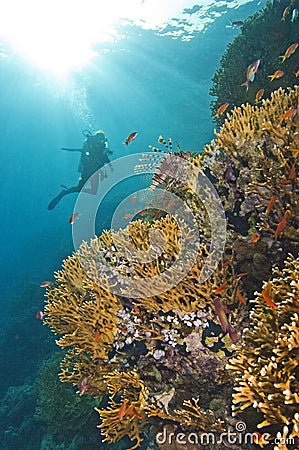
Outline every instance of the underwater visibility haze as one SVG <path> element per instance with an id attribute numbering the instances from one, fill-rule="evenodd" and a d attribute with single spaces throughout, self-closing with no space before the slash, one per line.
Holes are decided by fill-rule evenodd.
<path id="1" fill-rule="evenodd" d="M 200 0 L 141 0 L 22 2 L 4 2 L 0 18 L 1 164 L 2 173 L 1 296 L 0 368 L 3 375 L 0 390 L 0 450 L 189 449 L 256 449 L 293 450 L 299 447 L 299 365 L 298 152 L 299 0 Z"/>

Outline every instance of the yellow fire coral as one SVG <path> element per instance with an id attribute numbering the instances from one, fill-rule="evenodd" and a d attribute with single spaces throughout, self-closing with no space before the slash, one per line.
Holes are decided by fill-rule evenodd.
<path id="1" fill-rule="evenodd" d="M 297 243 L 299 242 L 298 222 L 299 208 L 297 197 L 299 189 L 298 169 L 299 127 L 298 103 L 299 97 L 299 87 L 295 85 L 294 89 L 283 90 L 281 88 L 271 94 L 271 99 L 263 100 L 261 107 L 253 106 L 247 104 L 232 110 L 219 132 L 215 132 L 216 138 L 211 144 L 207 146 L 199 159 L 203 167 L 207 169 L 216 179 L 215 183 L 226 205 L 227 210 L 231 210 L 237 215 L 244 216 L 251 213 L 251 225 L 264 235 L 270 236 L 275 239 L 283 237 Z"/>
<path id="2" fill-rule="evenodd" d="M 290 438 L 288 443 L 299 444 L 299 381 L 298 377 L 299 363 L 299 258 L 289 257 L 282 272 L 275 268 L 271 282 L 271 300 L 275 306 L 268 306 L 265 300 L 269 300 L 265 294 L 266 285 L 262 292 L 257 294 L 253 304 L 250 320 L 250 328 L 245 331 L 241 344 L 237 346 L 236 354 L 230 361 L 228 368 L 232 370 L 236 376 L 235 391 L 233 395 L 234 409 L 235 415 L 241 410 L 253 407 L 263 414 L 264 420 L 259 424 L 260 428 L 272 425 L 280 425 L 280 431 L 278 437 L 284 436 Z M 277 445 L 275 449 L 290 448 Z"/>

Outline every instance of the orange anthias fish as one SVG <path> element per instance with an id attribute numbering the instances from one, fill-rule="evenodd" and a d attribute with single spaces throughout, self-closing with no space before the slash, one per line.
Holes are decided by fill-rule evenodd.
<path id="1" fill-rule="evenodd" d="M 269 306 L 274 309 L 277 309 L 277 305 L 275 303 L 271 298 L 270 296 L 271 288 L 271 284 L 268 280 L 268 282 L 266 286 L 262 291 L 262 296 L 265 301 L 267 304 Z"/>
<path id="2" fill-rule="evenodd" d="M 124 215 L 124 219 L 128 219 L 127 220 L 132 218 L 133 216 L 133 214 L 128 213 Z"/>
<path id="3" fill-rule="evenodd" d="M 227 314 L 231 314 L 231 311 L 222 304 L 218 299 L 214 299 L 214 306 L 215 312 L 218 318 L 223 332 L 226 333 L 228 332 L 230 338 L 233 343 L 235 343 L 239 340 L 239 336 L 238 335 L 233 329 L 227 318 Z"/>
<path id="4" fill-rule="evenodd" d="M 284 60 L 290 57 L 296 50 L 299 44 L 297 43 L 293 43 L 295 44 L 290 45 L 285 52 L 286 53 L 278 58 L 282 58 L 282 62 L 286 61 Z"/>
<path id="5" fill-rule="evenodd" d="M 253 244 L 257 243 L 260 239 L 261 238 L 260 233 L 256 232 L 252 235 L 251 241 L 252 243 Z"/>
<path id="6" fill-rule="evenodd" d="M 249 86 L 249 82 L 253 82 L 256 74 L 257 73 L 260 62 L 260 59 L 256 60 L 248 66 L 246 73 L 246 81 L 240 85 L 242 86 L 246 86 L 246 91 L 248 91 Z"/>
<path id="7" fill-rule="evenodd" d="M 284 76 L 284 72 L 281 70 L 276 70 L 274 74 L 270 75 L 267 76 L 270 78 L 270 81 L 274 81 L 272 80 L 276 79 L 280 78 Z"/>
<path id="8" fill-rule="evenodd" d="M 69 219 L 69 222 L 71 225 L 74 224 L 75 221 L 78 220 L 78 219 L 80 215 L 80 213 L 76 212 L 72 214 Z"/>
<path id="9" fill-rule="evenodd" d="M 97 329 L 95 333 L 95 342 L 98 343 L 99 343 L 100 337 L 100 333 L 98 329 Z"/>
<path id="10" fill-rule="evenodd" d="M 215 117 L 219 118 L 221 114 L 222 115 L 225 112 L 229 105 L 229 103 L 225 103 L 221 105 L 218 109 L 216 115 L 215 113 Z"/>
<path id="11" fill-rule="evenodd" d="M 264 89 L 259 89 L 256 94 L 255 98 L 254 103 L 257 104 L 263 96 L 264 94 Z"/>
<path id="12" fill-rule="evenodd" d="M 222 292 L 225 288 L 227 284 L 227 281 L 226 281 L 218 287 L 214 292 L 215 295 L 216 293 L 216 295 Z"/>
<path id="13" fill-rule="evenodd" d="M 242 304 L 246 305 L 246 301 L 239 288 L 237 288 L 236 293 L 238 299 Z"/>
<path id="14" fill-rule="evenodd" d="M 266 209 L 265 214 L 266 215 L 268 216 L 271 211 L 272 210 L 275 203 L 276 199 L 273 195 L 270 199 Z"/>
<path id="15" fill-rule="evenodd" d="M 122 420 L 126 412 L 127 403 L 127 399 L 125 399 L 123 403 L 120 407 L 118 413 L 118 419 L 121 420 Z"/>
<path id="16" fill-rule="evenodd" d="M 293 181 L 295 179 L 296 173 L 296 168 L 294 163 L 291 167 L 289 175 L 289 180 Z"/>
<path id="17" fill-rule="evenodd" d="M 130 144 L 133 140 L 135 140 L 138 134 L 138 132 L 132 132 L 126 139 L 124 143 L 126 145 Z"/>
<path id="18" fill-rule="evenodd" d="M 278 223 L 276 230 L 273 236 L 276 241 L 278 237 L 282 232 L 286 228 L 289 217 L 291 213 L 291 211 L 290 210 L 286 210 L 282 220 Z"/>
<path id="19" fill-rule="evenodd" d="M 297 111 L 297 109 L 293 107 L 289 108 L 281 117 L 280 120 L 282 121 L 290 117 L 294 117 L 296 115 Z"/>

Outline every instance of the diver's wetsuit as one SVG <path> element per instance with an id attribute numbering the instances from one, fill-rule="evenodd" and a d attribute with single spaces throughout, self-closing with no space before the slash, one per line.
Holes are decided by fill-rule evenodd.
<path id="1" fill-rule="evenodd" d="M 72 187 L 67 189 L 63 189 L 55 198 L 51 200 L 47 208 L 48 210 L 52 210 L 64 196 L 76 192 L 80 192 L 85 184 L 92 175 L 98 170 L 106 164 L 111 162 L 107 155 L 107 148 L 102 146 L 93 145 L 89 145 L 88 141 L 84 141 L 83 149 L 79 150 L 75 149 L 68 149 L 64 148 L 64 150 L 75 151 L 81 151 L 81 156 L 79 166 L 79 172 L 81 172 L 81 176 L 77 186 Z M 97 192 L 93 192 L 94 194 Z"/>

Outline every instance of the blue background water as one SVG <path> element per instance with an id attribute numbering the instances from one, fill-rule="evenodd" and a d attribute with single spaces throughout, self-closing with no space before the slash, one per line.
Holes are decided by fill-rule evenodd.
<path id="1" fill-rule="evenodd" d="M 42 307 L 44 291 L 38 285 L 43 280 L 52 279 L 54 270 L 59 269 L 62 260 L 73 251 L 71 228 L 68 222 L 76 200 L 76 194 L 65 197 L 52 212 L 46 209 L 48 203 L 60 190 L 60 183 L 70 186 L 77 184 L 79 154 L 60 151 L 61 146 L 80 148 L 84 139 L 81 133 L 83 129 L 103 129 L 107 136 L 115 159 L 131 152 L 148 151 L 148 144 L 156 145 L 159 134 L 179 142 L 183 149 L 199 151 L 212 139 L 214 126 L 209 109 L 211 79 L 227 46 L 240 31 L 235 28 L 225 28 L 231 21 L 246 18 L 266 3 L 254 1 L 236 10 L 230 9 L 210 26 L 205 33 L 198 33 L 190 42 L 184 42 L 133 27 L 127 31 L 127 38 L 110 45 L 110 51 L 102 54 L 80 73 L 74 74 L 67 85 L 62 85 L 28 64 L 15 55 L 0 59 L 1 182 L 0 187 L 1 221 L 1 269 L 0 273 L 1 293 L 1 322 L 9 324 L 9 343 L 13 342 L 16 349 L 21 341 L 26 348 L 27 356 L 17 360 L 20 355 L 11 353 L 12 361 L 5 375 L 11 385 L 22 383 L 22 378 L 18 377 L 19 365 L 27 361 L 29 371 L 37 351 L 42 353 L 43 338 L 42 323 L 35 320 L 35 312 Z M 29 337 L 18 328 L 17 318 L 28 317 L 31 333 L 40 337 L 41 349 L 30 348 Z M 135 129 L 139 132 L 138 138 L 128 147 L 123 146 L 124 138 Z M 104 228 L 109 228 L 110 212 L 108 202 L 100 220 Z M 2 334 L 7 329 L 3 323 Z"/>

